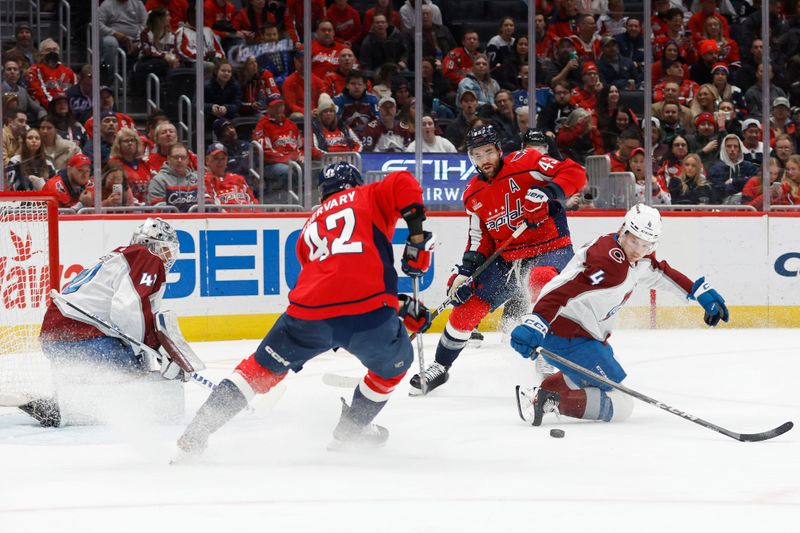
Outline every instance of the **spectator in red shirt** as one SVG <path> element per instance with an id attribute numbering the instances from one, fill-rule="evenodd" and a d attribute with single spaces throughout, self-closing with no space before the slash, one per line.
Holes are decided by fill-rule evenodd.
<path id="1" fill-rule="evenodd" d="M 273 75 L 265 70 L 265 74 L 269 73 L 269 76 L 262 77 L 256 60 L 254 56 L 249 56 L 238 70 L 238 81 L 242 92 L 241 105 L 239 110 L 240 116 L 252 116 L 262 113 L 266 108 L 266 99 L 268 94 L 280 94 Z M 266 80 L 270 83 L 268 87 Z"/>
<path id="2" fill-rule="evenodd" d="M 361 17 L 358 11 L 348 4 L 348 0 L 334 0 L 327 9 L 327 18 L 333 23 L 336 39 L 348 47 L 357 46 L 360 41 L 362 36 Z"/>
<path id="3" fill-rule="evenodd" d="M 180 23 L 185 20 L 188 7 L 188 0 L 147 0 L 145 7 L 149 13 L 158 8 L 162 8 L 168 11 L 169 15 L 169 26 L 172 32 L 176 31 Z"/>
<path id="4" fill-rule="evenodd" d="M 328 153 L 339 152 L 362 152 L 362 145 L 358 137 L 353 130 L 337 117 L 338 108 L 329 95 L 324 93 L 320 97 L 317 108 L 317 117 L 312 121 L 314 147 L 312 154 L 313 158 L 318 160 Z"/>
<path id="5" fill-rule="evenodd" d="M 401 18 L 399 12 L 395 10 L 392 4 L 392 0 L 375 0 L 374 6 L 365 12 L 362 26 L 363 32 L 363 38 L 371 29 L 375 15 L 381 15 L 385 16 L 388 25 L 392 27 L 397 31 L 401 31 Z"/>
<path id="6" fill-rule="evenodd" d="M 116 111 L 115 106 L 115 102 L 113 92 L 110 87 L 102 86 L 100 89 L 100 112 L 111 111 L 117 118 L 118 128 L 125 127 L 135 129 L 135 123 L 132 117 L 124 113 Z M 93 116 L 90 116 L 84 124 L 84 129 L 86 130 L 87 138 L 90 139 L 93 137 Z"/>
<path id="7" fill-rule="evenodd" d="M 251 44 L 262 43 L 266 41 L 265 32 L 267 23 L 276 23 L 275 14 L 266 8 L 266 0 L 252 0 L 247 4 L 241 8 L 232 21 L 233 26 L 239 34 L 241 34 L 247 44 Z"/>
<path id="8" fill-rule="evenodd" d="M 287 0 L 284 12 L 284 27 L 289 36 L 296 45 L 299 45 L 303 39 L 304 31 L 303 25 L 304 23 L 304 0 Z M 325 0 L 311 0 L 312 12 L 312 29 L 318 21 L 325 19 L 326 15 Z"/>
<path id="9" fill-rule="evenodd" d="M 145 203 L 151 175 L 150 169 L 142 158 L 143 144 L 138 134 L 135 130 L 126 127 L 120 129 L 117 133 L 111 148 L 108 164 L 117 163 L 125 173 L 126 181 L 137 201 Z"/>
<path id="10" fill-rule="evenodd" d="M 582 14 L 577 17 L 577 32 L 569 37 L 572 41 L 579 59 L 591 61 L 596 60 L 600 55 L 600 39 L 597 33 L 595 20 L 593 16 L 589 14 Z"/>
<path id="11" fill-rule="evenodd" d="M 572 94 L 571 103 L 577 106 L 582 107 L 590 111 L 594 110 L 597 105 L 597 98 L 599 93 L 602 89 L 603 85 L 599 77 L 599 72 L 595 63 L 591 61 L 587 61 L 581 68 L 583 85 L 574 89 Z"/>
<path id="12" fill-rule="evenodd" d="M 286 78 L 283 87 L 283 93 L 285 100 L 285 104 L 290 114 L 290 118 L 297 118 L 302 117 L 305 111 L 304 104 L 304 80 L 303 76 L 304 62 L 303 45 L 294 52 L 294 63 L 295 71 Z M 312 70 L 312 101 L 317 102 L 320 94 L 327 91 L 325 83 L 322 79 L 316 76 Z"/>
<path id="13" fill-rule="evenodd" d="M 557 0 L 555 12 L 549 23 L 550 31 L 557 37 L 568 37 L 576 33 L 577 29 L 576 20 L 579 14 L 577 4 L 577 0 Z"/>
<path id="14" fill-rule="evenodd" d="M 333 23 L 329 21 L 321 21 L 317 28 L 316 35 L 312 43 L 312 71 L 314 75 L 323 79 L 326 73 L 336 69 L 338 65 L 338 55 L 345 46 L 336 41 Z"/>
<path id="15" fill-rule="evenodd" d="M 642 141 L 638 131 L 633 128 L 628 128 L 621 132 L 617 141 L 617 149 L 610 154 L 611 168 L 611 172 L 627 172 L 628 166 L 631 154 L 635 149 L 641 147 Z"/>
<path id="16" fill-rule="evenodd" d="M 206 150 L 205 166 L 206 170 L 205 180 L 206 192 L 216 205 L 248 205 L 257 203 L 252 191 L 243 176 L 226 171 L 228 156 L 227 148 L 222 143 L 211 143 Z"/>
<path id="17" fill-rule="evenodd" d="M 473 63 L 476 56 L 479 52 L 478 48 L 480 44 L 478 32 L 473 29 L 465 29 L 462 38 L 462 46 L 449 51 L 442 63 L 442 72 L 444 76 L 451 84 L 454 87 L 471 72 Z"/>
<path id="18" fill-rule="evenodd" d="M 348 48 L 343 48 L 339 54 L 338 61 L 339 65 L 336 69 L 327 73 L 324 78 L 327 93 L 334 96 L 340 94 L 346 86 L 348 74 L 355 69 L 356 62 L 356 58 L 352 50 Z"/>
<path id="19" fill-rule="evenodd" d="M 223 42 L 223 47 L 227 49 L 234 42 L 244 39 L 244 35 L 235 29 L 233 22 L 236 13 L 236 9 L 232 3 L 226 0 L 205 0 L 203 5 L 204 9 L 204 26 L 211 28 L 214 32 Z"/>
<path id="20" fill-rule="evenodd" d="M 142 202 L 137 201 L 133 194 L 126 177 L 125 171 L 120 163 L 110 159 L 108 163 L 104 168 L 103 174 L 101 180 L 101 205 L 104 207 L 125 206 L 138 205 Z M 121 186 L 121 191 L 115 190 L 115 185 Z"/>
<path id="21" fill-rule="evenodd" d="M 669 12 L 671 8 L 670 1 L 668 0 L 653 0 L 655 11 L 651 17 L 651 26 L 653 35 L 657 37 L 667 33 L 670 17 Z"/>
<path id="22" fill-rule="evenodd" d="M 702 40 L 708 39 L 716 42 L 719 51 L 718 60 L 727 64 L 735 68 L 739 67 L 741 63 L 741 57 L 739 47 L 735 41 L 722 34 L 721 15 L 713 15 L 706 18 L 703 26 L 704 30 L 702 36 Z"/>
<path id="23" fill-rule="evenodd" d="M 695 61 L 694 43 L 690 37 L 684 29 L 684 24 L 683 11 L 678 8 L 671 8 L 666 13 L 667 27 L 666 31 L 656 36 L 653 42 L 653 53 L 654 57 L 660 57 L 667 42 L 674 41 L 679 49 L 679 55 L 691 63 Z"/>
<path id="24" fill-rule="evenodd" d="M 60 62 L 60 47 L 56 41 L 48 38 L 43 40 L 39 46 L 39 51 L 42 57 L 42 61 L 34 64 L 29 68 L 26 79 L 29 93 L 44 107 L 46 108 L 55 95 L 64 94 L 73 85 L 78 84 L 78 78 L 74 71 Z"/>
<path id="25" fill-rule="evenodd" d="M 171 122 L 167 121 L 162 121 L 156 126 L 154 135 L 155 147 L 149 154 L 146 162 L 153 175 L 157 174 L 168 158 L 169 150 L 173 145 L 178 143 L 177 130 Z M 187 149 L 189 157 L 188 167 L 193 170 L 197 168 L 197 155 Z"/>
<path id="26" fill-rule="evenodd" d="M 715 16 L 719 19 L 722 26 L 722 33 L 726 38 L 730 38 L 730 28 L 728 22 L 721 14 L 717 8 L 717 0 L 700 0 L 700 10 L 693 14 L 689 20 L 687 27 L 691 31 L 692 37 L 698 44 L 703 38 L 705 20 L 710 16 Z"/>
<path id="27" fill-rule="evenodd" d="M 302 145 L 299 129 L 293 121 L 286 119 L 284 102 L 280 96 L 274 95 L 268 99 L 268 113 L 259 122 L 253 132 L 253 140 L 262 143 L 264 155 L 264 177 L 267 193 L 263 203 L 289 203 L 288 187 L 289 163 L 302 161 Z"/>
<path id="28" fill-rule="evenodd" d="M 56 196 L 60 208 L 72 208 L 77 211 L 83 207 L 92 205 L 93 191 L 91 180 L 92 162 L 86 155 L 80 153 L 68 159 L 67 168 L 58 172 L 55 176 L 49 179 L 42 189 L 42 193 L 50 193 Z"/>

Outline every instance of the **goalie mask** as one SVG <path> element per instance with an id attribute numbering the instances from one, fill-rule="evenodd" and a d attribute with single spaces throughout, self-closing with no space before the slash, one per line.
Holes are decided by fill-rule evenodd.
<path id="1" fill-rule="evenodd" d="M 169 271 L 176 259 L 179 249 L 179 243 L 175 229 L 170 224 L 159 218 L 147 218 L 135 231 L 131 240 L 130 244 L 138 244 L 147 247 L 152 253 L 160 258 L 164 263 L 166 271 Z"/>

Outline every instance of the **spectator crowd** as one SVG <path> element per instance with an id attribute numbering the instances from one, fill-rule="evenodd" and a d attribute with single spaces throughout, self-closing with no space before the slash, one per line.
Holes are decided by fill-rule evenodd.
<path id="1" fill-rule="evenodd" d="M 486 34 L 485 26 L 449 23 L 464 18 L 456 0 L 422 0 L 422 64 L 414 65 L 414 0 L 312 0 L 312 42 L 303 44 L 303 0 L 204 0 L 204 28 L 195 28 L 196 3 L 192 0 L 102 0 L 99 11 L 101 82 L 99 106 L 92 102 L 92 66 L 63 64 L 59 43 L 49 37 L 35 43 L 30 25 L 18 24 L 12 44 L 3 52 L 3 160 L 6 190 L 51 190 L 69 209 L 92 205 L 95 186 L 100 187 L 103 207 L 166 204 L 185 212 L 198 202 L 198 183 L 202 177 L 208 204 L 291 204 L 290 173 L 301 165 L 307 148 L 316 166 L 330 153 L 415 151 L 415 113 L 422 113 L 423 152 L 462 153 L 468 129 L 493 123 L 505 154 L 522 148 L 528 125 L 528 106 L 536 106 L 537 128 L 551 140 L 551 155 L 585 164 L 588 156 L 608 154 L 612 172 L 632 172 L 640 200 L 644 200 L 647 165 L 652 165 L 652 203 L 762 205 L 762 167 L 768 164 L 772 204 L 800 204 L 800 0 L 769 2 L 770 68 L 763 72 L 760 2 L 749 0 L 653 0 L 652 35 L 644 36 L 642 14 L 626 8 L 625 0 L 536 0 L 535 65 L 529 65 L 526 19 L 507 15 L 496 21 L 496 35 Z M 174 115 L 156 109 L 140 123 L 118 109 L 110 85 L 120 48 L 128 58 L 131 98 L 142 98 L 148 74 L 155 74 L 167 84 L 171 71 L 203 61 L 207 142 L 197 150 L 204 159 L 205 177 L 197 176 L 198 155 L 180 141 Z M 249 171 L 250 141 L 257 142 L 265 157 L 263 183 Z M 643 94 L 645 38 L 652 40 L 652 94 Z M 652 154 L 644 153 L 643 105 L 652 105 Z M 304 102 L 304 53 L 310 45 L 312 102 Z M 304 147 L 302 129 L 304 114 L 312 114 L 312 146 Z M 100 145 L 102 177 L 90 175 L 96 143 Z M 591 195 L 583 192 L 569 200 L 572 208 L 591 204 Z M 762 109 L 764 75 L 769 79 L 769 110 Z M 93 108 L 99 108 L 99 139 L 94 137 Z M 770 128 L 770 146 L 762 146 L 763 127 Z M 414 94 L 414 79 L 422 76 L 422 94 Z M 198 31 L 204 36 L 204 50 L 195 48 Z M 535 71 L 535 87 L 528 86 L 532 67 Z"/>

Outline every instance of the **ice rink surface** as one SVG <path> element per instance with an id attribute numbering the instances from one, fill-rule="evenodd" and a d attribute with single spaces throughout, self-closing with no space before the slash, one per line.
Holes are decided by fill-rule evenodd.
<path id="1" fill-rule="evenodd" d="M 258 413 L 243 413 L 214 436 L 205 455 L 193 465 L 169 466 L 182 426 L 156 426 L 121 418 L 114 426 L 42 429 L 20 412 L 0 408 L 0 533 L 44 532 L 306 532 L 514 532 L 525 531 L 672 532 L 788 532 L 800 529 L 800 428 L 763 443 L 741 443 L 638 401 L 631 419 L 618 425 L 546 417 L 542 428 L 529 427 L 517 417 L 513 385 L 538 380 L 532 365 L 501 344 L 500 334 L 488 334 L 481 348 L 468 348 L 453 367 L 450 382 L 426 398 L 408 398 L 406 379 L 377 420 L 392 432 L 386 447 L 365 454 L 325 451 L 340 411 L 339 395 L 350 399 L 351 391 L 323 385 L 321 377 L 326 371 L 360 377 L 360 364 L 348 354 L 326 354 L 310 362 L 301 373 L 288 376 L 284 393 L 263 400 Z M 628 373 L 625 385 L 736 432 L 761 432 L 789 420 L 799 421 L 800 330 L 702 330 L 650 331 L 620 330 L 611 338 L 618 357 Z M 195 343 L 196 352 L 209 363 L 205 375 L 218 381 L 258 344 L 254 341 Z M 204 389 L 187 383 L 187 416 L 193 413 L 208 394 Z M 425 335 L 426 359 L 432 362 L 438 334 Z M 550 438 L 549 429 L 556 427 L 567 431 L 564 439 Z"/>

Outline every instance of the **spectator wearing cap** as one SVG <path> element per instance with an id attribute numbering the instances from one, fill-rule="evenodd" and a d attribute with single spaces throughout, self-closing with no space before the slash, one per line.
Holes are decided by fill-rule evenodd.
<path id="1" fill-rule="evenodd" d="M 460 96 L 464 91 L 469 90 L 476 94 L 480 105 L 492 105 L 496 94 L 500 89 L 498 82 L 492 78 L 490 74 L 488 57 L 484 54 L 478 54 L 475 58 L 472 67 L 472 72 L 459 82 L 457 89 L 457 100 L 460 100 Z"/>
<path id="2" fill-rule="evenodd" d="M 327 93 L 323 93 L 320 97 L 317 107 L 317 115 L 312 121 L 314 147 L 312 153 L 313 159 L 319 160 L 328 153 L 341 152 L 362 152 L 362 145 L 358 135 L 337 116 L 338 107 Z"/>
<path id="3" fill-rule="evenodd" d="M 568 82 L 553 83 L 552 88 L 554 95 L 554 100 L 545 106 L 538 118 L 538 124 L 546 133 L 555 137 L 559 127 L 566 121 L 570 113 L 577 107 L 571 103 L 571 88 Z"/>
<path id="4" fill-rule="evenodd" d="M 793 135 L 796 131 L 796 124 L 791 118 L 791 107 L 788 99 L 783 97 L 778 97 L 773 101 L 770 119 L 770 143 L 774 147 L 778 136 L 784 134 Z"/>
<path id="5" fill-rule="evenodd" d="M 336 38 L 348 48 L 357 47 L 362 37 L 361 15 L 356 9 L 349 5 L 348 0 L 335 0 L 328 6 L 326 14 L 328 19 L 332 22 Z"/>
<path id="6" fill-rule="evenodd" d="M 744 94 L 739 87 L 729 83 L 730 77 L 730 71 L 728 65 L 722 62 L 718 62 L 713 65 L 711 70 L 712 74 L 712 84 L 719 94 L 719 99 L 723 101 L 732 101 L 738 113 L 745 113 L 747 112 Z"/>
<path id="7" fill-rule="evenodd" d="M 188 0 L 147 0 L 145 7 L 148 13 L 150 13 L 159 8 L 167 10 L 169 17 L 169 27 L 172 32 L 176 32 L 180 24 L 186 16 L 188 5 Z"/>
<path id="8" fill-rule="evenodd" d="M 312 73 L 319 78 L 324 78 L 327 73 L 336 69 L 338 65 L 338 55 L 345 47 L 345 45 L 336 41 L 334 26 L 332 22 L 323 19 L 318 25 L 312 43 Z"/>
<path id="9" fill-rule="evenodd" d="M 244 140 L 238 139 L 238 132 L 231 122 L 226 119 L 217 119 L 213 124 L 212 128 L 216 140 L 224 146 L 228 155 L 228 162 L 227 171 L 244 176 L 253 187 L 253 184 L 249 181 L 253 178 L 249 171 L 250 169 L 249 159 L 250 151 L 250 143 Z"/>
<path id="10" fill-rule="evenodd" d="M 712 15 L 719 20 L 721 27 L 722 34 L 726 37 L 730 38 L 730 28 L 728 23 L 724 16 L 719 12 L 718 5 L 718 0 L 700 0 L 700 9 L 692 15 L 688 22 L 687 27 L 694 39 L 698 41 L 702 39 L 704 31 L 706 19 Z"/>
<path id="11" fill-rule="evenodd" d="M 580 61 L 595 61 L 601 55 L 600 42 L 600 37 L 597 33 L 597 29 L 594 16 L 587 13 L 578 15 L 576 32 L 569 36 L 572 41 Z"/>
<path id="12" fill-rule="evenodd" d="M 701 112 L 694 118 L 695 132 L 687 135 L 687 139 L 689 143 L 689 150 L 700 155 L 705 168 L 709 169 L 712 163 L 718 161 L 720 142 L 720 135 L 717 120 L 714 114 L 710 112 Z"/>
<path id="13" fill-rule="evenodd" d="M 133 118 L 126 114 L 116 110 L 114 95 L 112 89 L 107 86 L 100 86 L 100 113 L 108 111 L 113 112 L 117 119 L 118 125 L 118 129 L 124 127 L 134 129 L 136 128 Z M 93 114 L 87 118 L 84 124 L 88 140 L 93 138 Z"/>
<path id="14" fill-rule="evenodd" d="M 16 107 L 16 97 L 10 96 L 4 96 L 3 106 L 4 105 L 3 120 L 4 124 L 2 132 L 3 152 L 3 168 L 7 167 L 10 159 L 19 154 L 24 141 L 24 135 L 28 128 L 27 119 L 27 115 Z"/>
<path id="15" fill-rule="evenodd" d="M 501 89 L 495 94 L 494 103 L 494 110 L 485 116 L 490 120 L 498 135 L 503 153 L 510 153 L 519 149 L 522 142 L 513 106 L 512 93 L 506 89 Z"/>
<path id="16" fill-rule="evenodd" d="M 763 64 L 759 64 L 756 69 L 756 83 L 748 89 L 745 94 L 745 99 L 749 115 L 759 117 L 762 115 L 762 101 L 763 97 L 762 88 Z M 772 82 L 774 77 L 774 69 L 770 63 L 768 74 L 770 83 L 769 101 L 773 102 L 780 97 L 786 98 L 787 96 L 783 89 Z"/>
<path id="17" fill-rule="evenodd" d="M 647 159 L 643 148 L 637 147 L 631 151 L 627 164 L 626 171 L 631 172 L 634 176 L 636 184 L 635 187 L 638 202 L 645 203 L 646 185 L 646 172 Z M 665 185 L 660 180 L 656 174 L 652 174 L 652 200 L 651 205 L 671 205 L 671 197 Z"/>
<path id="18" fill-rule="evenodd" d="M 398 111 L 407 108 L 411 99 L 411 88 L 408 79 L 401 75 L 395 75 L 391 81 L 391 96 L 395 99 Z"/>
<path id="19" fill-rule="evenodd" d="M 23 58 L 20 65 L 21 72 L 26 71 L 35 61 L 35 49 L 31 25 L 24 22 L 17 25 L 15 29 L 15 46 L 5 51 L 5 56 L 9 58 L 9 55 Z"/>
<path id="20" fill-rule="evenodd" d="M 554 55 L 553 60 L 546 63 L 545 66 L 546 79 L 550 80 L 551 87 L 557 84 L 567 82 L 574 86 L 580 85 L 581 81 L 581 70 L 573 42 L 568 38 L 564 37 L 559 40 Z"/>
<path id="21" fill-rule="evenodd" d="M 98 22 L 101 39 L 101 62 L 108 67 L 110 74 L 114 74 L 114 68 L 117 48 L 122 48 L 129 57 L 135 57 L 138 53 L 141 33 L 144 29 L 147 18 L 147 12 L 143 3 L 139 0 L 107 0 L 100 5 L 97 14 Z"/>
<path id="22" fill-rule="evenodd" d="M 153 134 L 154 148 L 149 153 L 145 160 L 153 175 L 159 172 L 165 162 L 167 162 L 170 147 L 178 142 L 177 129 L 169 120 L 159 122 L 156 126 Z M 189 166 L 192 170 L 197 168 L 197 155 L 188 150 L 189 158 Z"/>
<path id="23" fill-rule="evenodd" d="M 252 190 L 243 176 L 235 173 L 229 172 L 227 168 L 229 155 L 225 146 L 217 142 L 209 145 L 206 151 L 205 166 L 205 184 L 206 194 L 211 197 L 213 203 L 220 205 L 248 205 L 258 203 Z"/>
<path id="24" fill-rule="evenodd" d="M 582 107 L 590 111 L 596 108 L 598 96 L 603 87 L 603 84 L 599 76 L 599 72 L 596 64 L 592 61 L 587 61 L 581 66 L 582 78 L 582 86 L 574 88 L 572 92 L 571 103 L 576 106 Z"/>
<path id="25" fill-rule="evenodd" d="M 198 57 L 197 42 L 197 31 L 195 27 L 196 13 L 196 2 L 190 2 L 185 16 L 175 34 L 176 51 L 182 65 L 193 69 Z M 214 62 L 219 61 L 225 58 L 225 53 L 219 38 L 209 26 L 203 26 L 202 31 L 204 48 L 200 54 L 204 63 L 204 70 L 207 78 L 213 72 Z"/>
<path id="26" fill-rule="evenodd" d="M 253 132 L 253 140 L 262 144 L 264 155 L 264 175 L 266 195 L 263 203 L 285 203 L 289 202 L 288 188 L 289 162 L 302 162 L 302 144 L 299 129 L 293 121 L 286 119 L 284 102 L 279 95 L 273 95 L 268 100 L 267 114 L 260 119 Z"/>
<path id="27" fill-rule="evenodd" d="M 92 64 L 85 64 L 81 67 L 78 82 L 78 83 L 69 88 L 66 92 L 70 107 L 76 119 L 83 123 L 92 115 L 92 93 L 93 91 Z"/>
<path id="28" fill-rule="evenodd" d="M 112 146 L 116 137 L 120 125 L 114 111 L 106 110 L 100 113 L 101 122 L 100 125 L 101 147 L 101 164 L 105 165 L 110 156 Z M 95 139 L 89 139 L 83 148 L 83 153 L 93 160 L 94 154 L 94 143 Z"/>
<path id="29" fill-rule="evenodd" d="M 58 133 L 55 125 L 48 117 L 44 117 L 39 123 L 38 127 L 40 134 L 43 148 L 46 156 L 57 171 L 66 168 L 67 161 L 74 155 L 80 152 L 80 148 L 73 142 L 62 138 Z"/>
<path id="30" fill-rule="evenodd" d="M 230 62 L 223 60 L 215 64 L 212 77 L 205 82 L 204 91 L 205 97 L 204 108 L 208 130 L 217 118 L 233 119 L 238 116 L 242 101 L 242 89 L 238 81 L 233 76 L 233 68 Z"/>
<path id="31" fill-rule="evenodd" d="M 720 61 L 720 53 L 718 45 L 716 41 L 709 39 L 700 41 L 697 45 L 699 59 L 690 66 L 689 73 L 691 79 L 701 85 L 713 82 L 713 77 L 711 73 L 712 66 L 716 63 Z"/>
<path id="32" fill-rule="evenodd" d="M 460 93 L 458 100 L 460 111 L 455 120 L 446 129 L 445 136 L 460 152 L 464 152 L 464 143 L 467 133 L 471 127 L 472 121 L 476 118 L 479 105 L 477 94 L 473 91 L 468 89 Z"/>
<path id="33" fill-rule="evenodd" d="M 334 70 L 326 73 L 324 79 L 326 86 L 326 91 L 330 96 L 335 96 L 343 92 L 347 84 L 347 78 L 350 73 L 355 70 L 356 58 L 353 52 L 350 48 L 343 48 L 339 54 L 338 59 L 338 67 Z"/>
<path id="34" fill-rule="evenodd" d="M 761 122 L 757 119 L 752 118 L 742 121 L 742 134 L 743 146 L 742 151 L 744 155 L 744 160 L 760 166 L 762 164 L 764 151 L 763 142 L 763 135 L 761 127 Z"/>
<path id="35" fill-rule="evenodd" d="M 653 101 L 657 102 L 661 101 L 668 97 L 676 97 L 681 105 L 689 106 L 694 98 L 700 86 L 695 82 L 685 77 L 686 70 L 684 61 L 680 56 L 675 60 L 664 63 L 663 75 L 660 81 L 653 88 L 654 92 Z M 670 94 L 666 94 L 665 87 L 671 83 L 677 84 L 677 92 Z"/>
<path id="36" fill-rule="evenodd" d="M 716 203 L 731 202 L 730 197 L 741 193 L 744 186 L 750 178 L 760 172 L 759 166 L 745 159 L 746 149 L 741 139 L 737 135 L 729 134 L 723 138 L 721 147 L 719 151 L 719 162 L 711 166 L 709 170 L 709 179 L 715 194 Z M 741 203 L 735 199 L 733 203 Z"/>
<path id="37" fill-rule="evenodd" d="M 144 28 L 140 36 L 141 51 L 139 57 L 134 66 L 132 88 L 138 89 L 139 93 L 144 93 L 143 89 L 148 75 L 154 72 L 161 80 L 165 77 L 168 71 L 179 66 L 180 60 L 175 52 L 176 42 L 175 31 L 179 18 L 174 20 L 175 26 L 173 27 L 173 16 L 167 6 L 153 8 L 149 11 Z M 183 13 L 185 14 L 187 6 L 183 5 Z"/>
<path id="38" fill-rule="evenodd" d="M 143 144 L 141 138 L 135 130 L 127 127 L 119 128 L 112 144 L 108 164 L 117 164 L 124 172 L 126 182 L 129 186 L 134 197 L 140 203 L 145 203 L 148 191 L 148 186 L 152 176 L 151 170 L 142 157 L 143 151 Z"/>
<path id="39" fill-rule="evenodd" d="M 462 33 L 462 46 L 452 48 L 447 54 L 442 61 L 442 71 L 444 76 L 455 88 L 467 75 L 471 73 L 473 64 L 476 58 L 480 53 L 479 49 L 480 43 L 478 32 L 471 28 L 465 28 Z"/>
<path id="40" fill-rule="evenodd" d="M 455 147 L 450 141 L 443 137 L 436 135 L 436 126 L 434 118 L 431 115 L 427 114 L 422 117 L 422 136 L 423 142 L 422 153 L 456 153 L 457 151 Z M 406 149 L 407 152 L 414 152 L 416 149 L 416 144 L 413 140 Z M 520 147 L 517 146 L 511 151 L 514 151 Z"/>
<path id="41" fill-rule="evenodd" d="M 304 102 L 304 80 L 303 76 L 304 64 L 303 48 L 301 47 L 294 52 L 294 65 L 295 71 L 287 77 L 283 87 L 283 96 L 285 99 L 285 105 L 289 112 L 292 119 L 301 119 L 305 111 Z M 312 72 L 311 88 L 312 90 L 312 102 L 318 102 L 320 94 L 327 91 L 324 81 Z"/>
<path id="42" fill-rule="evenodd" d="M 189 150 L 185 145 L 176 142 L 168 149 L 167 160 L 160 169 L 150 181 L 148 187 L 147 203 L 151 205 L 163 203 L 175 207 L 181 212 L 188 212 L 198 201 L 198 175 L 189 165 L 190 159 Z"/>
<path id="43" fill-rule="evenodd" d="M 390 96 L 384 96 L 379 101 L 378 107 L 379 111 L 379 118 L 369 123 L 362 133 L 361 139 L 364 152 L 403 152 L 408 145 L 414 138 L 414 131 L 405 123 L 397 119 L 397 107 L 395 99 Z"/>
<path id="44" fill-rule="evenodd" d="M 49 179 L 43 187 L 42 192 L 53 194 L 57 199 L 60 208 L 71 208 L 77 211 L 81 208 L 91 206 L 93 197 L 93 189 L 91 181 L 92 165 L 91 160 L 80 152 L 69 159 L 66 168 L 57 172 L 55 176 Z"/>
<path id="45" fill-rule="evenodd" d="M 378 115 L 378 97 L 367 92 L 367 78 L 362 71 L 353 70 L 348 74 L 346 87 L 343 92 L 333 97 L 333 102 L 338 107 L 337 116 L 341 119 L 343 124 L 352 129 L 359 137 L 368 123 L 376 119 Z"/>
<path id="46" fill-rule="evenodd" d="M 621 132 L 617 140 L 617 149 L 610 154 L 611 172 L 627 172 L 629 160 L 634 149 L 638 148 L 642 145 L 642 140 L 638 131 L 633 128 L 627 128 Z"/>
<path id="47" fill-rule="evenodd" d="M 63 93 L 59 93 L 54 96 L 48 107 L 48 119 L 55 125 L 59 135 L 63 138 L 73 142 L 80 147 L 84 145 L 88 138 L 85 130 L 81 122 L 77 121 L 72 112 L 67 96 Z"/>
<path id="48" fill-rule="evenodd" d="M 24 86 L 20 84 L 22 72 L 19 60 L 6 57 L 3 62 L 3 70 L 2 93 L 5 95 L 10 94 L 16 96 L 17 100 L 17 109 L 26 113 L 28 117 L 28 122 L 35 124 L 48 113 L 42 108 L 38 101 L 31 97 Z"/>
<path id="49" fill-rule="evenodd" d="M 741 58 L 738 44 L 732 39 L 722 33 L 721 15 L 713 15 L 706 18 L 703 25 L 703 32 L 699 40 L 709 39 L 716 42 L 719 53 L 719 60 L 729 65 L 735 69 L 739 67 L 741 63 Z"/>
<path id="50" fill-rule="evenodd" d="M 635 90 L 639 85 L 641 81 L 639 72 L 636 68 L 633 61 L 620 55 L 617 42 L 612 36 L 605 36 L 600 39 L 601 47 L 601 54 L 597 61 L 597 67 L 600 73 L 601 78 L 605 84 L 610 84 L 614 85 L 621 90 Z"/>
<path id="51" fill-rule="evenodd" d="M 42 60 L 32 65 L 28 70 L 26 79 L 29 92 L 43 107 L 47 107 L 50 102 L 56 95 L 63 94 L 73 85 L 78 82 L 77 75 L 67 66 L 61 63 L 60 47 L 55 40 L 49 38 L 43 40 L 38 47 Z"/>
<path id="52" fill-rule="evenodd" d="M 385 14 L 375 14 L 368 32 L 363 39 L 359 57 L 362 68 L 375 71 L 380 69 L 385 63 L 393 63 L 398 64 L 408 58 L 404 36 L 400 30 L 388 22 Z M 403 63 L 403 69 L 407 65 Z"/>

